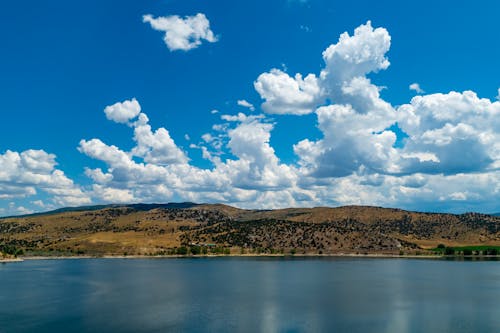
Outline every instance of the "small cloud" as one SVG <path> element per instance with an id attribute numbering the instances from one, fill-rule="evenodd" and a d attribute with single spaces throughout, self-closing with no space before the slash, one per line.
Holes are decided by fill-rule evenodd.
<path id="1" fill-rule="evenodd" d="M 225 124 L 214 124 L 212 127 L 213 130 L 216 131 L 221 132 L 225 132 L 227 129 L 228 125 L 227 123 Z"/>
<path id="2" fill-rule="evenodd" d="M 220 112 L 216 109 L 214 109 L 210 111 L 211 113 L 212 114 L 216 114 Z"/>
<path id="3" fill-rule="evenodd" d="M 233 122 L 244 122 L 246 121 L 248 117 L 244 114 L 242 113 L 238 113 L 238 115 L 221 115 L 221 119 L 226 121 Z"/>
<path id="4" fill-rule="evenodd" d="M 452 192 L 454 193 L 450 194 L 449 198 L 452 200 L 458 201 L 462 201 L 467 200 L 467 194 L 463 192 Z"/>
<path id="5" fill-rule="evenodd" d="M 186 141 L 190 141 L 190 136 L 187 134 L 185 134 L 184 137 Z"/>
<path id="6" fill-rule="evenodd" d="M 45 208 L 45 205 L 43 201 L 41 200 L 38 200 L 30 202 L 34 205 L 38 206 L 42 208 Z"/>
<path id="7" fill-rule="evenodd" d="M 500 88 L 498 88 L 498 96 L 497 94 L 496 99 L 500 101 Z"/>
<path id="8" fill-rule="evenodd" d="M 251 111 L 255 111 L 255 109 L 254 105 L 245 100 L 238 100 L 237 103 L 240 106 L 245 107 L 251 110 Z"/>
<path id="9" fill-rule="evenodd" d="M 212 135 L 210 133 L 206 133 L 202 135 L 202 139 L 206 142 L 208 143 L 212 141 L 213 139 Z"/>
<path id="10" fill-rule="evenodd" d="M 300 27 L 299 25 L 300 29 L 306 32 L 310 32 L 312 31 L 310 27 L 306 25 L 300 25 Z"/>
<path id="11" fill-rule="evenodd" d="M 121 123 L 126 124 L 131 120 L 138 116 L 141 110 L 141 107 L 138 101 L 134 97 L 133 99 L 124 101 L 125 102 L 119 102 L 112 105 L 108 106 L 104 109 L 107 119 L 111 120 L 117 123 Z"/>
<path id="12" fill-rule="evenodd" d="M 151 15 L 143 15 L 143 22 L 150 24 L 153 29 L 160 31 L 165 32 L 164 41 L 170 51 L 174 51 L 178 50 L 187 51 L 196 48 L 201 45 L 203 40 L 212 43 L 217 42 L 218 38 L 214 34 L 210 28 L 210 22 L 204 14 L 199 13 L 194 16 L 187 16 L 183 18 L 177 15 L 155 18 Z"/>
<path id="13" fill-rule="evenodd" d="M 409 89 L 414 91 L 419 94 L 422 94 L 426 92 L 420 87 L 421 86 L 417 83 L 413 83 L 409 85 Z"/>

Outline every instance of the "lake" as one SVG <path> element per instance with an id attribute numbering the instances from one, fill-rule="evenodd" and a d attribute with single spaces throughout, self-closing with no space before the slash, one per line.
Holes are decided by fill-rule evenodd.
<path id="1" fill-rule="evenodd" d="M 30 260 L 19 263 L 0 264 L 0 332 L 274 332 L 500 332 L 500 261 L 465 261 L 410 259 L 336 258 L 249 258 L 228 257 L 222 258 L 142 259 L 96 259 Z"/>

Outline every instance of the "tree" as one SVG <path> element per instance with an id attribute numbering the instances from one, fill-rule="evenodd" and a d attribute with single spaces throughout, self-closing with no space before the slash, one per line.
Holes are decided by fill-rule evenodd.
<path id="1" fill-rule="evenodd" d="M 188 249 L 184 246 L 182 246 L 180 247 L 176 250 L 176 253 L 179 255 L 186 255 L 188 253 Z"/>
<path id="2" fill-rule="evenodd" d="M 201 248 L 198 246 L 192 246 L 190 249 L 191 253 L 194 255 L 199 255 L 201 252 Z"/>
<path id="3" fill-rule="evenodd" d="M 455 253 L 455 249 L 451 247 L 446 247 L 444 253 L 446 255 L 454 255 Z"/>

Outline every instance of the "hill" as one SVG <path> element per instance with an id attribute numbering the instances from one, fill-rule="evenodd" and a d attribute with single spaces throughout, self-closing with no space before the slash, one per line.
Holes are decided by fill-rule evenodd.
<path id="1" fill-rule="evenodd" d="M 31 255 L 145 255 L 199 253 L 305 253 L 309 254 L 366 253 L 424 253 L 440 244 L 448 246 L 500 246 L 500 217 L 475 213 L 457 215 L 451 214 L 424 213 L 385 208 L 360 206 L 301 208 L 294 208 L 274 210 L 245 210 L 219 204 L 212 205 L 188 203 L 176 204 L 147 204 L 96 206 L 64 209 L 46 213 L 0 219 L 0 252 L 13 252 Z"/>

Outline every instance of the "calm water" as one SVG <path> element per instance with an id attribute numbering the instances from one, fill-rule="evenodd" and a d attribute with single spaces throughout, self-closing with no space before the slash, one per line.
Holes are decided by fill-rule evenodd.
<path id="1" fill-rule="evenodd" d="M 0 332 L 456 332 L 500 332 L 500 261 L 464 262 L 439 260 L 361 259 L 218 258 L 213 259 L 97 259 L 28 261 L 0 265 Z"/>

